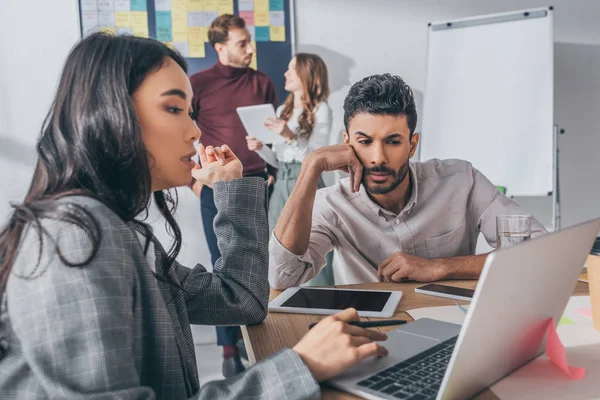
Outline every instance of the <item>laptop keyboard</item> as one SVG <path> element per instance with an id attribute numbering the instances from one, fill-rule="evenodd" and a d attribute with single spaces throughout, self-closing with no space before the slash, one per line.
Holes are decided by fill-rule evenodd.
<path id="1" fill-rule="evenodd" d="M 438 392 L 456 342 L 457 337 L 453 337 L 409 359 L 394 365 L 371 376 L 359 382 L 358 385 L 386 395 L 385 397 L 412 400 L 418 400 L 435 399 Z"/>

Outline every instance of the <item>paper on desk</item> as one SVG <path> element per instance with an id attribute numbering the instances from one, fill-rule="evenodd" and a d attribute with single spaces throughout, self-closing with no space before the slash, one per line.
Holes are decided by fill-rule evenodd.
<path id="1" fill-rule="evenodd" d="M 594 331 L 591 319 L 581 314 L 576 310 L 590 308 L 590 296 L 572 296 L 565 309 L 561 322 L 566 319 L 568 323 L 561 323 L 556 330 L 559 338 L 566 349 L 566 354 L 569 362 L 586 370 L 585 378 L 578 380 L 566 380 L 563 373 L 544 355 L 532 361 L 490 388 L 501 399 L 550 400 L 577 400 L 600 399 L 600 393 L 597 382 L 600 381 L 600 332 Z"/>
<path id="2" fill-rule="evenodd" d="M 553 319 L 549 319 L 548 326 L 546 348 L 546 355 L 552 362 L 556 366 L 567 375 L 568 378 L 572 380 L 577 380 L 582 379 L 585 375 L 585 369 L 568 365 L 566 353 L 564 345 L 562 344 L 558 335 L 556 329 Z"/>
<path id="3" fill-rule="evenodd" d="M 593 318 L 592 309 L 590 308 L 579 308 L 581 309 L 576 309 L 576 313 L 577 312 L 589 318 Z"/>
<path id="4" fill-rule="evenodd" d="M 566 348 L 569 362 L 585 369 L 586 373 L 585 378 L 578 380 L 570 380 L 564 379 L 564 373 L 557 368 L 545 355 L 534 360 L 490 388 L 499 399 L 548 400 L 581 400 L 600 399 L 600 392 L 597 387 L 600 380 L 600 342 L 595 344 Z M 558 331 L 560 336 L 560 327 Z"/>
<path id="5" fill-rule="evenodd" d="M 462 325 L 464 323 L 465 315 L 456 305 L 451 306 L 429 307 L 407 310 L 407 313 L 415 320 L 423 318 L 429 318 L 445 322 L 453 323 Z M 463 308 L 468 309 L 469 305 L 467 305 Z"/>

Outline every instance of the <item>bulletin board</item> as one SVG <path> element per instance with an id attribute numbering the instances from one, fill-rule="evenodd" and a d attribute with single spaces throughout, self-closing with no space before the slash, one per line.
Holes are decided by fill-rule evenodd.
<path id="1" fill-rule="evenodd" d="M 220 15 L 228 13 L 237 15 L 244 19 L 252 37 L 255 54 L 251 67 L 265 73 L 275 85 L 280 103 L 285 98 L 284 83 L 284 74 L 292 55 L 291 22 L 293 18 L 290 0 L 79 0 L 79 5 L 82 37 L 91 33 L 99 31 L 153 38 L 163 42 L 180 52 L 188 61 L 188 74 L 192 75 L 217 63 L 217 54 L 208 41 L 207 31 L 212 21 Z"/>

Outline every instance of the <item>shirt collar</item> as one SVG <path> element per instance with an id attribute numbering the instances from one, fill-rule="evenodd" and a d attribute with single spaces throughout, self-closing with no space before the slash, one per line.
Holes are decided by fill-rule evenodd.
<path id="1" fill-rule="evenodd" d="M 417 204 L 418 198 L 418 183 L 416 171 L 414 164 L 409 162 L 409 179 L 411 179 L 412 185 L 412 191 L 407 204 L 401 212 L 400 214 L 411 211 L 413 207 Z M 359 192 L 360 196 L 366 205 L 374 212 L 379 216 L 380 213 L 390 215 L 395 217 L 397 215 L 390 211 L 383 208 L 373 201 L 369 196 L 364 185 L 365 184 L 361 184 Z"/>

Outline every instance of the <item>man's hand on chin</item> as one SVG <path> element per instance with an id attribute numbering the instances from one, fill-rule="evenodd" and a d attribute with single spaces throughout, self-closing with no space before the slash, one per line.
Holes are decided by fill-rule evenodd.
<path id="1" fill-rule="evenodd" d="M 446 274 L 444 266 L 439 260 L 433 259 L 426 259 L 400 251 L 389 257 L 379 264 L 378 269 L 378 279 L 382 282 L 403 282 L 409 280 L 421 282 L 432 282 L 441 280 L 445 278 Z"/>

